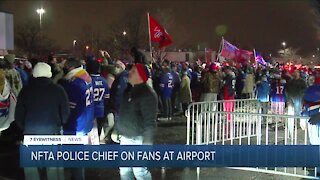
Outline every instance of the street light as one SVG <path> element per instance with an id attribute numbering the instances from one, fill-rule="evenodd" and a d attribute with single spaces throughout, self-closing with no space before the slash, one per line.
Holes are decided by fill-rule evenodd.
<path id="1" fill-rule="evenodd" d="M 284 47 L 283 52 L 284 57 L 285 56 L 285 52 L 286 42 L 283 41 L 282 43 L 283 49 Z"/>
<path id="2" fill-rule="evenodd" d="M 127 31 L 123 31 L 123 36 L 126 36 L 127 33 L 125 32 Z"/>
<path id="3" fill-rule="evenodd" d="M 86 47 L 86 50 L 90 49 L 89 48 L 88 44 Z"/>
<path id="4" fill-rule="evenodd" d="M 73 45 L 75 48 L 77 41 L 76 40 L 73 40 Z"/>
<path id="5" fill-rule="evenodd" d="M 282 42 L 283 47 L 285 48 L 286 44 L 286 42 Z"/>
<path id="6" fill-rule="evenodd" d="M 35 11 L 39 14 L 40 22 L 40 28 L 41 30 L 42 20 L 42 14 L 46 13 L 44 12 L 46 11 L 42 8 L 38 9 Z"/>

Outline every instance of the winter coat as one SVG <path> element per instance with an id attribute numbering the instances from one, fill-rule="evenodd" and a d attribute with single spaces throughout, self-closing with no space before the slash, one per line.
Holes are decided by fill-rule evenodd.
<path id="1" fill-rule="evenodd" d="M 29 76 L 27 72 L 24 70 L 19 68 L 15 68 L 19 73 L 21 78 L 23 87 L 27 85 L 29 80 Z"/>
<path id="2" fill-rule="evenodd" d="M 129 137 L 143 136 L 145 138 L 143 139 L 152 137 L 156 126 L 156 122 L 157 114 L 158 106 L 157 108 L 158 103 L 157 96 L 153 89 L 143 82 L 142 84 L 137 85 L 133 86 L 128 86 L 123 95 L 122 101 L 120 106 L 120 110 L 119 119 L 116 124 L 116 128 L 119 134 L 124 136 Z"/>
<path id="3" fill-rule="evenodd" d="M 260 102 L 269 102 L 269 96 L 271 88 L 270 83 L 266 81 L 261 81 L 257 83 L 257 97 Z"/>
<path id="4" fill-rule="evenodd" d="M 242 91 L 243 94 L 248 94 L 253 92 L 255 83 L 254 76 L 253 74 L 247 74 L 245 79 L 244 86 L 243 90 Z"/>
<path id="5" fill-rule="evenodd" d="M 10 124 L 14 121 L 14 116 L 16 105 L 16 98 L 13 94 L 10 87 L 10 86 L 6 79 L 5 82 L 3 90 L 1 94 L 0 95 L 0 132 L 9 128 Z"/>
<path id="6" fill-rule="evenodd" d="M 307 86 L 306 82 L 302 79 L 293 79 L 288 82 L 287 80 L 286 89 L 285 87 L 287 101 L 292 103 L 294 99 L 300 99 L 302 100 L 304 93 L 307 87 Z"/>
<path id="7" fill-rule="evenodd" d="M 119 113 L 120 106 L 124 92 L 127 87 L 128 83 L 128 72 L 125 70 L 116 76 L 115 80 L 113 81 L 112 86 L 110 90 L 110 99 L 107 106 L 108 106 L 108 109 L 117 114 Z"/>
<path id="8" fill-rule="evenodd" d="M 10 69 L 6 69 L 4 70 L 6 78 L 9 83 L 12 90 L 12 91 L 16 97 L 17 97 L 19 93 L 22 88 L 22 81 L 21 77 L 19 73 L 16 69 L 12 68 Z"/>
<path id="9" fill-rule="evenodd" d="M 202 92 L 205 93 L 219 93 L 220 87 L 221 82 L 217 75 L 218 74 L 213 73 L 209 71 L 205 73 L 204 74 L 202 78 L 201 77 L 202 89 L 203 87 Z"/>
<path id="10" fill-rule="evenodd" d="M 183 103 L 188 103 L 192 102 L 192 98 L 190 84 L 190 80 L 188 76 L 186 75 L 184 75 L 181 80 L 180 91 L 180 102 Z"/>
<path id="11" fill-rule="evenodd" d="M 18 97 L 16 109 L 15 114 L 15 120 L 18 125 L 24 130 L 24 134 L 35 135 L 50 135 L 57 134 L 60 132 L 62 124 L 66 123 L 69 115 L 69 103 L 66 92 L 60 86 L 55 84 L 48 78 L 40 77 L 42 78 L 35 78 L 30 81 L 29 85 L 23 88 L 20 93 Z"/>

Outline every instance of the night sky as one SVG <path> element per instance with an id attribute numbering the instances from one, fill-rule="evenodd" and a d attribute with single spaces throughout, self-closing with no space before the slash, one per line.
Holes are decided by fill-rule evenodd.
<path id="1" fill-rule="evenodd" d="M 55 40 L 56 44 L 64 48 L 72 46 L 72 41 L 78 37 L 83 26 L 89 24 L 93 25 L 93 30 L 103 33 L 107 33 L 111 25 L 117 23 L 121 24 L 120 20 L 123 15 L 127 13 L 142 10 L 151 12 L 151 16 L 158 9 L 171 12 L 171 23 L 166 26 L 167 30 L 172 36 L 174 43 L 171 47 L 182 48 L 194 47 L 198 44 L 217 50 L 222 36 L 216 35 L 216 27 L 220 25 L 225 26 L 227 30 L 224 36 L 227 40 L 234 42 L 241 47 L 250 49 L 255 48 L 264 54 L 273 53 L 282 47 L 281 42 L 286 40 L 288 47 L 300 48 L 300 54 L 304 55 L 311 54 L 316 52 L 316 48 L 320 46 L 318 33 L 315 24 L 319 20 L 314 13 L 310 1 L 299 1 L 289 0 L 285 1 L 267 0 L 247 0 L 241 1 L 237 0 L 215 1 L 194 1 L 190 0 L 184 1 L 158 1 L 154 0 L 134 1 L 120 1 L 86 0 L 72 1 L 72 0 L 42 1 L 0 0 L 0 11 L 11 12 L 15 14 L 15 23 L 18 24 L 28 19 L 40 19 L 35 10 L 42 5 L 47 10 L 43 17 L 43 22 L 46 27 L 46 33 L 50 38 Z M 118 30 L 122 32 L 123 28 Z"/>

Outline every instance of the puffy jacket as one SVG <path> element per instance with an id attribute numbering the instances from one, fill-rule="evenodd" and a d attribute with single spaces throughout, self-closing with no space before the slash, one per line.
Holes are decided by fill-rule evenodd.
<path id="1" fill-rule="evenodd" d="M 22 89 L 18 97 L 15 114 L 15 118 L 16 122 L 23 130 L 24 134 L 37 135 L 49 135 L 61 133 L 60 132 L 62 124 L 67 123 L 69 112 L 69 102 L 66 93 L 63 88 L 53 83 L 51 79 L 42 77 L 44 78 L 36 78 L 32 79 L 28 85 Z"/>
<path id="2" fill-rule="evenodd" d="M 201 81 L 203 89 L 203 93 L 219 93 L 220 87 L 221 85 L 220 80 L 216 74 L 208 71 L 208 72 L 205 73 L 201 79 Z"/>
<path id="3" fill-rule="evenodd" d="M 158 107 L 157 96 L 153 89 L 144 83 L 142 84 L 133 86 L 128 86 L 123 95 L 122 101 L 120 106 L 120 110 L 119 119 L 116 124 L 116 128 L 119 134 L 128 137 L 142 136 L 146 138 L 150 138 L 153 134 L 156 124 L 157 113 Z"/>

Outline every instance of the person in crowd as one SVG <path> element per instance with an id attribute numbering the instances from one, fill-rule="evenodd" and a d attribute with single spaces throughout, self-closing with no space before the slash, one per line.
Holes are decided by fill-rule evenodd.
<path id="1" fill-rule="evenodd" d="M 286 82 L 288 82 L 293 78 L 290 73 L 286 70 L 284 69 L 281 74 L 281 78 L 286 80 Z"/>
<path id="2" fill-rule="evenodd" d="M 50 78 L 52 77 L 51 68 L 48 64 L 40 62 L 35 65 L 33 72 L 33 76 L 34 78 L 29 85 L 24 87 L 19 94 L 15 112 L 15 121 L 23 131 L 24 135 L 56 135 L 61 134 L 61 129 L 62 125 L 67 123 L 69 112 L 69 103 L 67 95 L 63 88 L 58 85 L 54 84 Z M 55 168 L 51 167 L 49 168 L 25 168 L 25 178 L 30 180 L 59 179 L 64 178 L 63 170 L 60 168 Z"/>
<path id="3" fill-rule="evenodd" d="M 293 79 L 288 82 L 286 86 L 286 93 L 288 105 L 288 115 L 294 115 L 299 116 L 301 113 L 302 109 L 302 105 L 304 93 L 307 87 L 307 85 L 305 81 L 300 77 L 300 72 L 297 70 L 295 70 L 293 75 Z M 294 120 L 292 119 L 288 119 L 288 125 L 289 135 L 292 139 L 293 138 Z"/>
<path id="4" fill-rule="evenodd" d="M 173 91 L 174 86 L 173 77 L 170 71 L 169 64 L 171 63 L 167 60 L 164 60 L 163 64 L 162 62 L 162 73 L 160 83 L 160 93 L 162 104 L 162 117 L 159 118 L 159 120 L 171 120 L 172 116 L 172 108 L 171 99 Z"/>
<path id="5" fill-rule="evenodd" d="M 5 77 L 5 74 L 3 70 L 4 69 L 0 69 L 0 137 L 3 131 L 5 135 L 9 131 L 6 131 L 14 120 L 14 116 L 16 105 L 16 98 L 13 93 L 8 82 Z M 13 132 L 16 134 L 17 134 L 17 132 Z"/>
<path id="6" fill-rule="evenodd" d="M 217 97 L 220 89 L 221 89 L 221 81 L 217 74 L 217 73 L 214 68 L 214 64 L 212 64 L 203 74 L 201 77 L 202 96 L 202 101 L 206 102 L 213 101 L 217 101 Z M 212 107 L 211 109 L 208 109 L 208 107 L 205 107 L 205 110 L 209 110 L 214 111 L 216 110 L 216 107 Z"/>
<path id="7" fill-rule="evenodd" d="M 54 56 L 50 55 L 48 57 L 48 63 L 51 67 L 52 71 L 52 79 L 54 83 L 58 83 L 59 80 L 63 78 L 64 74 L 63 70 L 62 69 L 57 63 L 56 59 L 52 57 Z"/>
<path id="8" fill-rule="evenodd" d="M 308 77 L 307 86 L 309 87 L 315 84 L 315 76 L 311 75 Z"/>
<path id="9" fill-rule="evenodd" d="M 87 72 L 83 67 L 80 60 L 73 58 L 69 58 L 65 63 L 63 68 L 66 73 L 65 78 L 59 82 L 64 88 L 67 93 L 70 103 L 70 115 L 68 119 L 67 123 L 64 124 L 63 129 L 65 135 L 73 135 L 82 136 L 89 135 L 89 144 L 91 137 L 95 134 L 90 134 L 94 124 L 94 104 L 92 80 L 90 76 Z M 85 179 L 85 173 L 83 168 L 72 168 L 72 178 L 82 180 L 80 179 Z"/>
<path id="10" fill-rule="evenodd" d="M 200 84 L 201 74 L 199 65 L 195 63 L 193 66 L 193 68 L 191 72 L 191 85 L 192 99 L 196 102 L 200 101 L 201 95 L 201 82 Z"/>
<path id="11" fill-rule="evenodd" d="M 244 87 L 246 76 L 246 74 L 244 70 L 242 69 L 244 68 L 240 68 L 239 70 L 238 68 L 238 73 L 236 79 L 236 83 L 235 87 L 236 91 L 236 97 L 237 99 L 241 99 L 244 98 L 242 94 Z"/>
<path id="12" fill-rule="evenodd" d="M 109 89 L 111 89 L 113 83 L 115 79 L 115 66 L 113 65 L 107 65 L 101 64 L 101 73 L 100 73 L 103 78 L 105 78 L 108 84 Z"/>
<path id="13" fill-rule="evenodd" d="M 110 126 L 114 126 L 111 123 L 110 125 L 106 123 L 106 113 L 108 110 L 106 109 L 106 105 L 108 100 L 110 96 L 109 89 L 108 85 L 105 79 L 100 75 L 101 69 L 101 67 L 98 61 L 89 61 L 87 65 L 87 70 L 90 75 L 92 79 L 93 90 L 94 100 L 94 115 L 96 119 L 98 127 L 98 134 L 100 138 L 101 132 L 103 129 L 106 137 L 109 137 L 110 130 Z M 104 141 L 104 137 L 102 140 Z"/>
<path id="14" fill-rule="evenodd" d="M 3 66 L 6 78 L 9 83 L 13 93 L 16 97 L 18 96 L 20 91 L 22 88 L 22 82 L 21 77 L 19 73 L 15 68 L 15 55 L 13 54 L 8 54 L 4 56 L 4 62 Z"/>
<path id="15" fill-rule="evenodd" d="M 181 106 L 179 100 L 179 93 L 181 81 L 179 74 L 177 70 L 177 65 L 173 63 L 171 65 L 171 74 L 173 78 L 173 87 L 171 100 L 173 113 L 174 114 L 178 112 L 181 112 Z"/>
<path id="16" fill-rule="evenodd" d="M 141 63 L 146 65 L 150 64 L 149 63 L 144 54 L 137 49 L 136 47 L 132 47 L 131 50 L 131 55 L 133 56 L 134 62 L 135 63 Z"/>
<path id="17" fill-rule="evenodd" d="M 102 65 L 112 65 L 114 64 L 114 60 L 111 58 L 110 54 L 106 51 L 101 50 L 99 51 L 101 58 L 102 56 L 102 63 L 101 61 Z"/>
<path id="18" fill-rule="evenodd" d="M 192 101 L 192 97 L 190 83 L 190 79 L 188 75 L 187 71 L 185 71 L 182 76 L 181 80 L 180 91 L 180 100 L 182 104 L 183 114 L 184 114 L 187 109 L 189 105 Z"/>
<path id="19" fill-rule="evenodd" d="M 127 88 L 128 80 L 128 72 L 124 63 L 119 60 L 117 60 L 115 64 L 115 70 L 114 70 L 116 75 L 115 79 L 110 90 L 110 99 L 107 108 L 111 111 L 108 113 L 112 113 L 117 121 L 118 118 L 119 112 L 119 111 L 122 100 L 123 94 L 126 88 Z"/>
<path id="20" fill-rule="evenodd" d="M 286 99 L 285 93 L 286 83 L 284 79 L 281 79 L 281 77 L 279 74 L 275 74 L 274 73 L 273 78 L 271 85 L 270 97 L 271 103 L 271 110 L 273 114 L 284 114 L 284 111 Z"/>
<path id="21" fill-rule="evenodd" d="M 269 106 L 268 107 L 269 101 L 269 97 L 271 86 L 270 88 L 270 83 L 268 81 L 266 76 L 262 76 L 261 79 L 261 81 L 258 81 L 256 87 L 257 85 L 257 100 L 258 98 L 260 108 L 261 108 L 260 112 L 263 114 L 268 114 L 268 110 Z M 266 119 L 267 118 L 264 118 L 264 122 Z"/>
<path id="22" fill-rule="evenodd" d="M 222 92 L 223 96 L 223 100 L 227 100 L 226 101 L 230 100 L 234 100 L 235 94 L 235 74 L 231 69 L 230 67 L 225 67 L 225 76 L 223 80 Z M 232 102 L 224 102 L 224 111 L 227 112 L 233 112 L 233 110 L 234 102 L 230 101 Z M 229 120 L 231 119 L 231 115 L 229 114 L 227 114 L 227 120 Z"/>
<path id="23" fill-rule="evenodd" d="M 245 99 L 246 99 L 250 98 L 248 99 L 254 98 L 254 87 L 255 83 L 254 76 L 252 68 L 248 66 L 246 69 L 246 74 L 244 82 L 244 87 L 242 91 L 242 95 L 243 94 Z"/>
<path id="24" fill-rule="evenodd" d="M 120 145 L 132 145 L 153 144 L 153 135 L 156 127 L 157 111 L 157 96 L 153 89 L 145 83 L 147 82 L 149 76 L 149 72 L 146 66 L 142 64 L 138 63 L 133 66 L 129 72 L 128 80 L 130 84 L 124 92 L 120 108 L 119 120 L 116 123 L 116 128 L 120 136 Z M 152 180 L 151 174 L 146 167 L 120 167 L 120 177 L 122 180 L 135 179 Z"/>
<path id="25" fill-rule="evenodd" d="M 319 96 L 320 89 L 320 85 L 316 83 L 307 88 L 304 94 L 304 110 L 302 111 L 302 115 L 305 115 L 310 117 L 311 118 L 307 121 L 304 119 L 300 121 L 300 125 L 303 130 L 304 130 L 308 129 L 308 133 L 311 146 L 312 145 L 320 145 L 320 94 Z M 316 174 L 319 178 L 320 176 L 320 168 L 318 165 Z M 316 173 L 312 172 L 312 176 Z"/>
<path id="26" fill-rule="evenodd" d="M 28 73 L 25 69 L 27 68 L 25 68 L 24 59 L 22 62 L 22 60 L 18 62 L 16 67 L 14 68 L 19 72 L 22 82 L 22 86 L 24 87 L 28 84 L 30 77 L 29 79 L 29 75 Z"/>

